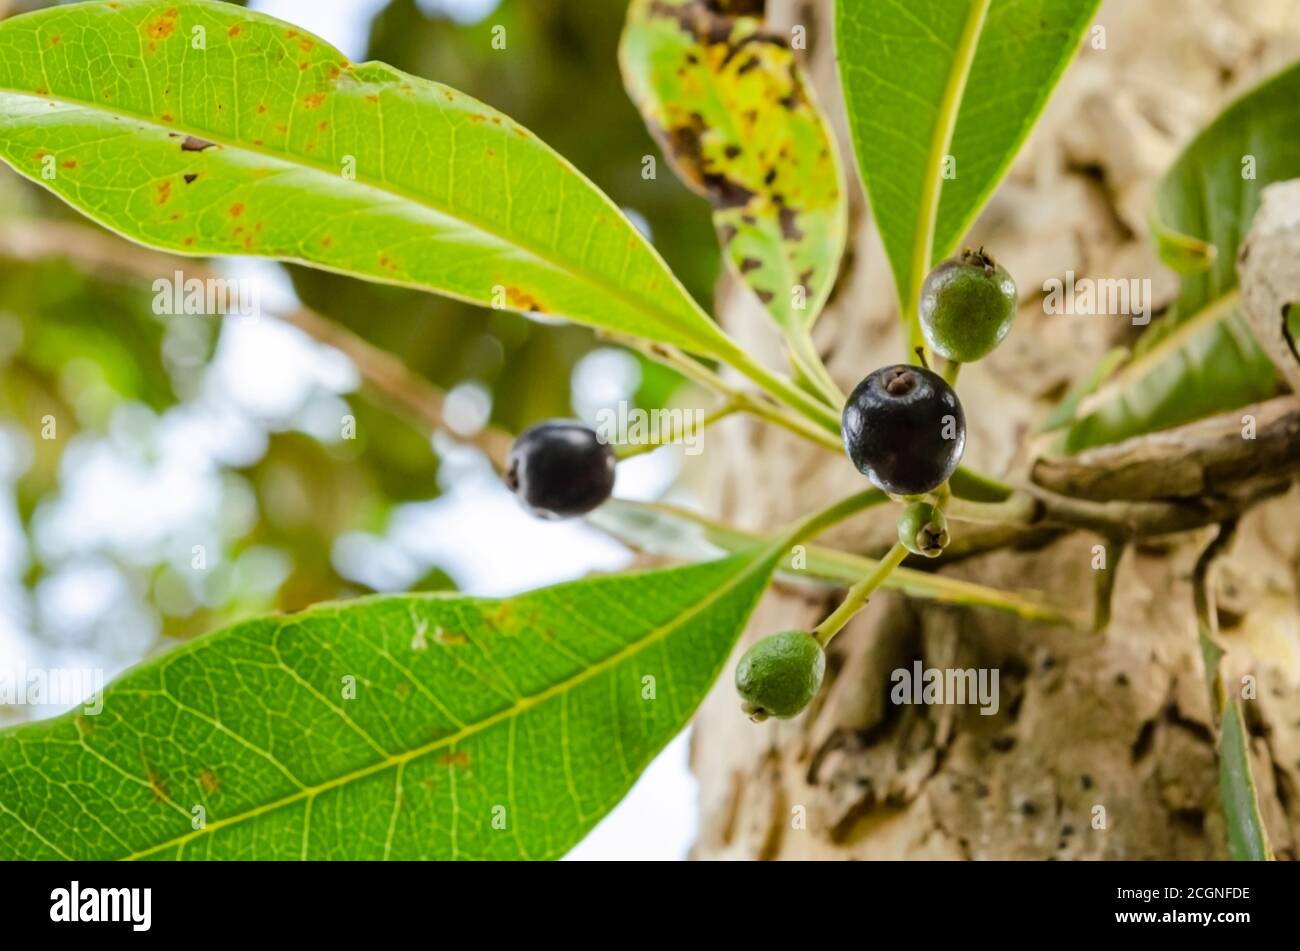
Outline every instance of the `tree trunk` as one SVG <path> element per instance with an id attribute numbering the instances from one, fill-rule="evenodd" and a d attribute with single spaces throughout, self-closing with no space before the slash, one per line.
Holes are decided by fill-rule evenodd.
<path id="1" fill-rule="evenodd" d="M 1190 573 L 1213 528 L 1131 548 L 1121 556 L 1112 623 L 1097 636 L 1034 624 L 985 610 L 954 608 L 882 594 L 832 643 L 823 693 L 798 720 L 752 724 L 739 711 L 729 667 L 695 721 L 692 760 L 702 788 L 698 858 L 1217 858 L 1226 855 L 1212 727 L 1197 638 Z M 1158 264 L 1145 230 L 1152 187 L 1183 144 L 1236 94 L 1300 56 L 1300 12 L 1290 0 L 1143 0 L 1108 0 L 1095 22 L 1105 29 L 1103 50 L 1086 41 L 1030 140 L 969 238 L 1003 260 L 1019 284 L 1022 304 L 1012 336 L 993 356 L 962 371 L 960 390 L 969 422 L 967 462 L 994 475 L 1023 473 L 1029 429 L 1071 381 L 1135 328 L 1116 318 L 1044 316 L 1040 290 L 1049 276 L 1153 277 L 1157 309 L 1173 297 L 1177 281 Z M 1294 490 L 1249 512 L 1216 575 L 1228 689 L 1249 673 L 1259 686 L 1245 704 L 1262 812 L 1278 858 L 1296 858 L 1300 821 L 1300 626 L 1296 579 L 1300 556 L 1300 498 Z M 848 461 L 761 424 L 735 421 L 710 434 L 714 512 L 745 527 L 772 527 L 863 486 Z M 838 383 L 848 389 L 875 367 L 904 358 L 891 272 L 855 179 L 851 249 L 816 338 Z M 1095 536 L 1075 532 L 1030 551 L 1003 551 L 956 561 L 941 570 L 996 587 L 1032 589 L 1086 612 L 1093 598 Z M 928 667 L 990 668 L 999 671 L 999 710 L 985 717 L 976 705 L 897 705 L 890 701 L 890 673 L 919 659 Z M 834 65 L 831 1 L 768 0 L 772 28 L 807 27 L 810 69 L 852 167 Z M 815 624 L 839 596 L 811 586 L 778 585 L 763 602 L 736 654 L 767 632 Z M 751 298 L 727 280 L 719 290 L 719 312 L 732 333 L 774 362 L 780 355 Z M 877 509 L 829 536 L 833 544 L 879 555 L 891 539 L 893 520 Z"/>

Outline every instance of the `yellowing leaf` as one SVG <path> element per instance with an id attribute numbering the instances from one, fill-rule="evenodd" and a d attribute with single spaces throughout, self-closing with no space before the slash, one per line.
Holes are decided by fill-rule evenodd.
<path id="1" fill-rule="evenodd" d="M 778 325 L 790 335 L 803 335 L 817 318 L 834 284 L 846 237 L 847 207 L 840 164 L 833 136 L 787 38 L 767 32 L 761 16 L 725 13 L 697 0 L 633 0 L 619 51 L 626 86 L 680 178 L 712 203 L 716 227 L 731 269 L 754 291 Z"/>

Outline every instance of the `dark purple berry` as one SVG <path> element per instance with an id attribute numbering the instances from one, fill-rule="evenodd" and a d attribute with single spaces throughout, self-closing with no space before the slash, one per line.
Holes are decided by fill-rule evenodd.
<path id="1" fill-rule="evenodd" d="M 558 519 L 573 517 L 592 511 L 610 496 L 615 479 L 615 458 L 610 446 L 600 440 L 595 431 L 581 423 L 563 420 L 552 420 L 533 425 L 517 438 L 510 453 L 505 479 L 507 485 L 533 514 L 543 518 Z"/>
<path id="2" fill-rule="evenodd" d="M 850 395 L 842 415 L 842 434 L 845 448 L 854 465 L 878 487 L 891 494 L 905 496 L 922 495 L 942 485 L 956 469 L 964 451 L 966 426 L 963 409 L 952 387 L 934 372 L 920 367 L 901 364 L 878 369 L 865 378 Z"/>

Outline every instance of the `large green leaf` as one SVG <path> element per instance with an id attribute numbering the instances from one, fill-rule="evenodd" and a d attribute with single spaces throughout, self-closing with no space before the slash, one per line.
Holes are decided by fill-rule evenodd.
<path id="1" fill-rule="evenodd" d="M 837 0 L 836 37 L 840 69 L 857 161 L 895 277 L 904 319 L 917 345 L 917 308 L 921 283 L 935 261 L 952 253 L 1008 167 L 1037 118 L 1097 8 L 1097 0 Z M 954 165 L 944 171 L 948 156 Z"/>
<path id="2" fill-rule="evenodd" d="M 788 336 L 801 338 L 820 312 L 836 278 L 847 231 L 847 204 L 837 149 L 832 134 L 788 39 L 765 31 L 762 16 L 725 13 L 694 0 L 633 0 L 619 50 L 626 87 L 680 178 L 712 202 L 716 227 L 733 272 L 758 295 L 768 312 Z"/>
<path id="3" fill-rule="evenodd" d="M 1069 429 L 1063 448 L 1072 452 L 1177 425 L 1267 398 L 1276 391 L 1276 372 L 1266 352 L 1258 345 L 1237 305 L 1237 251 L 1258 207 L 1260 191 L 1270 183 L 1300 176 L 1300 142 L 1295 135 L 1300 97 L 1300 63 L 1262 83 L 1231 104 L 1191 142 L 1163 178 L 1157 193 L 1152 231 L 1164 257 L 1182 274 L 1180 295 L 1167 314 L 1148 328 L 1132 360 L 1111 383 L 1081 403 L 1081 418 Z"/>
<path id="4" fill-rule="evenodd" d="M 130 672 L 107 689 L 99 715 L 78 712 L 0 733 L 0 858 L 546 858 L 567 852 L 623 796 L 652 757 L 682 728 L 714 680 L 773 570 L 779 549 L 767 546 L 721 560 L 680 568 L 583 580 L 500 601 L 441 595 L 384 597 L 318 607 L 300 615 L 248 621 L 204 637 Z M 193 827 L 198 805 L 207 824 Z"/>
<path id="5" fill-rule="evenodd" d="M 472 302 L 526 312 L 541 312 L 725 359 L 735 347 L 690 298 L 649 244 L 607 198 L 564 159 L 509 117 L 452 89 L 376 63 L 354 64 L 323 41 L 270 17 L 203 0 L 144 1 L 63 6 L 0 21 L 0 157 L 98 222 L 138 242 L 187 254 L 245 254 L 290 260 L 369 279 L 435 291 Z"/>

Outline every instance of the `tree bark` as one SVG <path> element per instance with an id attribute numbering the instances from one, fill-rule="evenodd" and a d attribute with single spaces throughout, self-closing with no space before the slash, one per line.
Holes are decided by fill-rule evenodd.
<path id="1" fill-rule="evenodd" d="M 1190 573 L 1213 528 L 1128 547 L 1118 567 L 1112 620 L 1096 635 L 1031 624 L 983 610 L 950 608 L 881 594 L 831 645 L 826 686 L 810 710 L 795 720 L 752 724 L 739 712 L 729 666 L 695 722 L 691 762 L 700 780 L 701 826 L 697 858 L 1218 858 L 1226 855 L 1212 725 L 1198 645 Z M 1037 128 L 969 238 L 1003 260 L 1020 285 L 1021 305 L 1013 335 L 989 359 L 964 369 L 959 389 L 969 421 L 967 461 L 984 472 L 1025 475 L 1030 428 L 1069 383 L 1135 329 L 1117 318 L 1044 316 L 1040 290 L 1049 276 L 1152 277 L 1157 309 L 1176 294 L 1177 280 L 1158 264 L 1145 229 L 1152 187 L 1183 144 L 1236 94 L 1300 56 L 1300 13 L 1289 0 L 1108 0 L 1095 22 L 1105 28 L 1105 49 L 1084 45 Z M 1294 489 L 1249 511 L 1217 572 L 1216 590 L 1229 690 L 1253 676 L 1258 692 L 1244 703 L 1263 815 L 1278 858 L 1296 858 L 1300 821 L 1300 619 L 1296 577 L 1300 559 L 1300 496 Z M 863 486 L 848 461 L 767 426 L 737 419 L 709 433 L 713 512 L 745 528 L 771 528 Z M 876 367 L 905 357 L 891 272 L 854 176 L 851 248 L 816 337 L 834 376 L 846 390 Z M 1004 588 L 1033 589 L 1086 612 L 1093 596 L 1096 535 L 1058 534 L 1035 550 L 1000 551 L 945 564 L 944 572 Z M 917 660 L 927 667 L 989 668 L 999 671 L 999 710 L 985 717 L 976 705 L 897 705 L 890 701 L 890 673 Z M 813 82 L 837 124 L 847 165 L 852 166 L 835 71 L 830 0 L 768 0 L 773 29 L 806 26 Z M 814 624 L 839 600 L 836 591 L 782 584 L 765 598 L 736 654 L 768 632 Z M 727 279 L 719 288 L 720 319 L 746 344 L 775 364 L 780 354 L 751 297 Z M 894 530 L 883 508 L 841 528 L 827 540 L 842 547 L 879 555 Z"/>

